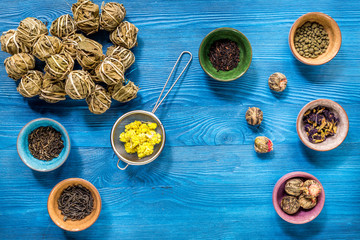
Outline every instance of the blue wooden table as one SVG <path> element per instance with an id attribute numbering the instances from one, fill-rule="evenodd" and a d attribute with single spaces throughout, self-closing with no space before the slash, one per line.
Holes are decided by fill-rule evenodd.
<path id="1" fill-rule="evenodd" d="M 159 1 L 124 1 L 128 13 L 127 18 L 139 28 L 139 46 L 135 48 L 136 62 L 126 76 L 141 87 L 138 98 L 127 104 L 114 102 L 108 112 L 99 116 L 90 113 L 85 102 L 69 100 L 52 105 L 36 99 L 25 99 L 16 92 L 16 83 L 7 77 L 4 67 L 0 67 L 0 239 L 250 239 L 360 239 L 360 163 L 359 150 L 360 118 L 360 1 L 347 1 L 306 0 L 302 1 L 211 1 L 207 0 Z M 116 168 L 117 159 L 112 150 L 109 139 L 111 127 L 118 117 L 127 111 L 139 109 L 151 110 L 178 55 L 183 49 L 194 53 L 194 59 L 184 78 L 157 112 L 167 131 L 166 148 L 155 162 L 145 166 L 131 166 L 124 172 Z M 253 60 L 248 72 L 239 80 L 227 83 L 218 82 L 208 78 L 199 65 L 197 53 L 202 39 L 208 32 L 219 27 L 233 27 L 244 33 L 253 45 Z M 17 153 L 16 142 L 18 133 L 27 122 L 40 117 L 51 117 L 63 124 L 69 132 L 72 145 L 70 157 L 60 169 L 47 173 L 34 172 L 23 164 Z M 47 198 L 52 188 L 60 181 L 72 177 L 79 177 L 90 181 L 99 189 L 103 204 L 100 216 L 95 224 L 84 232 L 74 233 L 63 231 L 52 222 L 47 212 Z M 288 33 L 293 22 L 302 15 L 313 11 L 325 12 L 336 20 L 341 30 L 343 39 L 341 50 L 332 61 L 322 66 L 306 66 L 293 58 L 288 45 Z M 297 114 L 306 102 L 320 98 L 329 98 L 341 104 L 347 112 L 350 120 L 350 131 L 344 143 L 333 151 L 321 153 L 307 149 L 298 138 L 295 125 Z M 272 204 L 272 191 L 275 183 L 281 176 L 292 171 L 304 171 L 315 175 L 323 184 L 326 194 L 325 207 L 317 219 L 305 225 L 293 225 L 282 220 L 276 213 Z M 0 6 L 0 32 L 16 28 L 20 20 L 32 15 L 49 24 L 62 14 L 71 13 L 66 1 L 42 0 L 2 0 Z M 278 71 L 284 73 L 288 79 L 288 88 L 280 95 L 271 94 L 267 84 L 268 75 Z M 248 128 L 244 115 L 249 106 L 259 106 L 264 112 L 264 121 L 259 129 Z M 274 153 L 258 156 L 253 149 L 254 138 L 260 135 L 268 136 L 274 143 Z M 92 37 L 102 42 L 105 48 L 111 44 L 103 32 Z M 2 52 L 0 56 L 1 62 L 10 55 Z"/>

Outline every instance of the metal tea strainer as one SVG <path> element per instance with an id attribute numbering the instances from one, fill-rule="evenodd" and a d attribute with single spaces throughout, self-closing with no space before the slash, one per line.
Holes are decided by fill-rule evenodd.
<path id="1" fill-rule="evenodd" d="M 155 160 L 159 156 L 163 149 L 165 144 L 166 136 L 164 127 L 160 120 L 156 117 L 155 113 L 158 108 L 170 92 L 185 71 L 192 60 L 192 54 L 188 51 L 183 51 L 179 56 L 165 84 L 153 109 L 151 112 L 142 110 L 137 110 L 126 113 L 119 118 L 115 123 L 112 128 L 111 133 L 111 144 L 113 149 L 115 153 L 119 159 L 117 163 L 117 167 L 121 170 L 125 170 L 129 165 L 144 165 L 149 163 Z M 124 131 L 126 125 L 136 120 L 146 122 L 153 122 L 157 124 L 156 132 L 160 134 L 162 137 L 161 143 L 154 146 L 154 153 L 141 159 L 138 158 L 137 154 L 128 154 L 125 150 L 124 145 L 119 139 L 120 134 Z M 189 54 L 190 58 L 186 65 L 178 77 L 174 82 L 162 99 L 161 98 L 168 83 L 173 73 L 181 59 L 184 54 Z M 119 165 L 120 159 L 127 164 L 123 169 Z"/>

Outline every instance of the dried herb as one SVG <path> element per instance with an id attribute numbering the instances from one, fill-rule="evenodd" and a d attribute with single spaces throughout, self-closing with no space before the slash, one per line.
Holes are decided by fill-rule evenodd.
<path id="1" fill-rule="evenodd" d="M 259 136 L 261 137 L 256 137 L 254 145 L 255 151 L 259 153 L 265 153 L 273 151 L 273 145 L 272 141 L 268 138 L 264 136 Z"/>
<path id="2" fill-rule="evenodd" d="M 88 35 L 97 32 L 99 28 L 99 7 L 96 3 L 95 5 L 91 0 L 78 0 L 78 2 L 72 5 L 72 8 L 71 8 L 77 28 L 83 32 Z"/>
<path id="3" fill-rule="evenodd" d="M 53 22 L 52 23 L 50 28 L 50 32 L 52 35 L 62 39 L 69 36 L 74 34 L 76 31 L 76 24 L 73 18 L 68 14 L 64 15 L 63 15 L 58 18 Z"/>
<path id="4" fill-rule="evenodd" d="M 287 79 L 285 75 L 281 73 L 277 72 L 270 76 L 268 80 L 268 84 L 270 89 L 277 92 L 281 92 L 284 91 L 287 85 Z"/>
<path id="5" fill-rule="evenodd" d="M 7 72 L 9 77 L 15 80 L 19 79 L 23 76 L 30 70 L 34 69 L 35 67 L 35 58 L 31 55 L 27 53 L 19 53 L 5 59 L 4 63 L 6 71 Z"/>
<path id="6" fill-rule="evenodd" d="M 222 39 L 214 42 L 211 46 L 209 52 L 209 59 L 213 66 L 213 67 L 217 69 L 217 71 L 229 71 L 237 67 L 240 60 L 240 50 L 236 42 L 232 41 L 228 39 Z"/>
<path id="7" fill-rule="evenodd" d="M 121 46 L 111 46 L 107 48 L 106 56 L 119 56 L 121 61 L 123 62 L 125 69 L 128 69 L 135 61 L 135 56 L 132 51 Z"/>
<path id="8" fill-rule="evenodd" d="M 30 98 L 35 96 L 41 93 L 41 90 L 43 82 L 43 78 L 44 74 L 42 72 L 35 70 L 30 70 L 29 72 L 22 77 L 20 82 L 17 88 L 17 90 L 22 96 Z"/>
<path id="9" fill-rule="evenodd" d="M 292 196 L 286 196 L 282 198 L 281 203 L 281 207 L 284 212 L 288 214 L 294 214 L 299 211 L 300 205 L 300 204 L 297 198 Z"/>
<path id="10" fill-rule="evenodd" d="M 285 192 L 290 195 L 295 196 L 300 196 L 300 195 L 302 192 L 302 188 L 304 184 L 304 182 L 299 178 L 294 178 L 289 180 L 288 180 L 285 185 Z"/>
<path id="11" fill-rule="evenodd" d="M 95 114 L 101 114 L 105 112 L 110 108 L 111 104 L 111 98 L 110 94 L 106 89 L 99 85 L 95 85 L 95 89 L 86 99 L 86 101 L 88 105 L 90 111 Z"/>
<path id="12" fill-rule="evenodd" d="M 109 87 L 109 91 L 113 99 L 117 101 L 122 102 L 124 103 L 136 98 L 137 97 L 137 93 L 139 89 L 133 82 L 129 81 L 124 87 L 122 83 L 120 83 Z"/>
<path id="13" fill-rule="evenodd" d="M 64 147 L 63 140 L 60 138 L 62 137 L 61 133 L 52 127 L 48 126 L 46 127 L 40 127 L 32 131 L 28 136 L 28 145 L 30 153 L 37 159 L 42 160 L 48 161 L 59 156 Z"/>
<path id="14" fill-rule="evenodd" d="M 125 21 L 124 21 L 110 34 L 110 38 L 111 42 L 115 45 L 122 46 L 128 49 L 130 49 L 134 47 L 137 43 L 137 35 L 139 30 L 138 29 L 135 25 L 129 22 Z"/>
<path id="15" fill-rule="evenodd" d="M 255 107 L 252 107 L 248 109 L 245 116 L 247 122 L 251 125 L 260 125 L 263 119 L 263 113 L 259 108 Z"/>
<path id="16" fill-rule="evenodd" d="M 308 21 L 296 30 L 294 40 L 295 47 L 298 53 L 302 56 L 308 58 L 316 58 L 322 54 L 326 51 L 329 45 L 329 38 L 328 34 L 322 25 L 316 22 L 310 22 Z"/>
<path id="17" fill-rule="evenodd" d="M 123 5 L 115 2 L 110 2 L 105 4 L 104 1 L 101 7 L 100 25 L 100 29 L 103 29 L 107 31 L 111 31 L 115 30 L 118 25 L 124 20 L 126 13 L 126 11 Z"/>
<path id="18" fill-rule="evenodd" d="M 46 25 L 41 21 L 37 19 L 32 17 L 28 17 L 21 21 L 17 29 L 17 35 L 19 39 L 27 48 L 31 49 L 37 38 L 41 35 L 47 35 L 48 31 Z"/>
<path id="19" fill-rule="evenodd" d="M 95 41 L 88 38 L 85 38 L 85 39 L 78 43 L 77 47 L 76 58 L 77 60 L 84 70 L 91 70 L 95 69 L 98 64 L 104 59 L 104 55 L 102 49 L 102 45 L 99 43 Z"/>
<path id="20" fill-rule="evenodd" d="M 300 195 L 298 200 L 300 204 L 300 206 L 304 209 L 310 209 L 316 206 L 317 204 L 317 198 L 306 198 L 304 194 Z"/>
<path id="21" fill-rule="evenodd" d="M 123 83 L 125 80 L 124 73 L 125 75 L 125 69 L 124 65 L 119 56 L 109 56 L 104 59 L 102 63 L 99 64 L 95 70 L 95 73 L 98 80 L 103 82 L 107 84 L 108 85 L 114 85 L 119 83 Z"/>
<path id="22" fill-rule="evenodd" d="M 52 36 L 45 35 L 41 35 L 36 41 L 33 46 L 33 52 L 32 50 L 33 55 L 42 61 L 46 61 L 45 60 L 53 55 L 60 53 L 63 47 L 61 40 L 59 38 Z"/>
<path id="23" fill-rule="evenodd" d="M 329 137 L 335 135 L 337 131 L 337 127 L 339 120 L 335 115 L 330 109 L 326 107 L 319 106 L 309 110 L 304 114 L 303 119 L 305 132 L 307 133 L 308 139 L 311 143 L 320 143 L 324 141 Z"/>
<path id="24" fill-rule="evenodd" d="M 83 34 L 77 33 L 64 38 L 63 37 L 62 45 L 63 43 L 63 48 L 62 53 L 66 53 L 69 54 L 75 61 L 76 56 L 78 43 L 82 41 L 86 38 Z"/>
<path id="25" fill-rule="evenodd" d="M 43 86 L 41 90 L 40 96 L 39 98 L 47 102 L 48 103 L 56 103 L 60 101 L 66 100 L 65 85 L 66 84 L 62 81 L 55 80 L 51 79 L 51 77 L 47 72 L 44 76 Z"/>
<path id="26" fill-rule="evenodd" d="M 69 73 L 65 86 L 65 91 L 70 98 L 75 99 L 83 99 L 87 97 L 88 97 L 95 87 L 95 85 L 89 73 L 85 71 L 81 70 L 76 70 Z"/>
<path id="27" fill-rule="evenodd" d="M 88 189 L 80 184 L 69 186 L 65 189 L 63 191 L 60 196 L 58 200 L 58 208 L 64 216 L 63 220 L 65 221 L 69 219 L 74 220 L 81 220 L 90 215 L 94 208 L 94 199 L 89 189 Z"/>
<path id="28" fill-rule="evenodd" d="M 54 79 L 59 80 L 64 80 L 67 76 L 73 69 L 74 65 L 74 61 L 71 57 L 71 56 L 67 54 L 62 53 L 60 54 L 56 54 L 46 59 L 46 64 L 44 70 L 51 75 Z"/>
<path id="29" fill-rule="evenodd" d="M 23 52 L 25 53 L 29 53 L 30 51 L 30 49 L 23 44 L 19 39 L 17 35 L 17 31 L 15 30 L 10 30 L 8 31 L 3 33 L 1 37 L 1 50 L 6 52 L 12 55 Z"/>

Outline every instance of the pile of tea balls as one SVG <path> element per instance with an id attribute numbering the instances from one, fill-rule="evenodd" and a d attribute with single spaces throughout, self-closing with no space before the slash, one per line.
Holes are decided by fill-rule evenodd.
<path id="1" fill-rule="evenodd" d="M 65 100 L 67 95 L 72 99 L 85 99 L 90 111 L 95 114 L 102 114 L 110 108 L 112 99 L 122 102 L 127 102 L 135 98 L 139 89 L 134 83 L 125 79 L 125 72 L 135 61 L 135 57 L 131 49 L 137 45 L 138 28 L 133 24 L 124 20 L 127 12 L 122 4 L 111 2 L 102 4 L 100 13 L 98 5 L 89 0 L 78 0 L 71 8 L 73 16 L 68 14 L 60 16 L 50 26 L 51 37 L 46 26 L 42 21 L 30 16 L 21 21 L 17 29 L 4 32 L 1 37 L 1 50 L 11 54 L 4 62 L 5 68 L 8 76 L 16 81 L 21 79 L 17 89 L 22 96 L 29 98 L 37 96 L 48 103 L 54 103 Z M 105 56 L 101 44 L 85 36 L 81 33 L 88 35 L 98 32 L 99 29 L 110 32 L 110 39 L 114 46 L 109 47 Z M 44 72 L 35 70 L 35 57 L 41 61 L 45 62 Z M 74 70 L 75 60 L 83 68 L 80 70 Z"/>

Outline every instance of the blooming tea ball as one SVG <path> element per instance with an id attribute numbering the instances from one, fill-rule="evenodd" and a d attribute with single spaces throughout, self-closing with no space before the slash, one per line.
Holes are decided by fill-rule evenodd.
<path id="1" fill-rule="evenodd" d="M 29 98 L 33 97 L 40 94 L 42 86 L 44 74 L 42 72 L 35 70 L 30 70 L 22 77 L 20 82 L 17 88 L 17 91 L 23 96 Z"/>
<path id="2" fill-rule="evenodd" d="M 76 57 L 77 47 L 79 42 L 83 41 L 86 37 L 83 34 L 77 33 L 64 38 L 63 38 L 62 42 L 63 46 L 62 53 L 66 53 L 69 54 L 74 60 Z"/>
<path id="3" fill-rule="evenodd" d="M 135 61 L 135 56 L 132 51 L 121 46 L 111 46 L 107 48 L 106 56 L 119 56 L 125 67 L 125 69 L 128 69 Z"/>
<path id="4" fill-rule="evenodd" d="M 103 87 L 99 85 L 95 85 L 95 89 L 86 99 L 86 101 L 88 105 L 90 111 L 95 114 L 101 114 L 105 112 L 110 108 L 111 102 L 111 97 L 108 91 Z"/>
<path id="5" fill-rule="evenodd" d="M 48 74 L 45 74 L 44 78 L 43 85 L 39 98 L 49 103 L 56 103 L 63 100 L 66 100 L 65 85 L 66 84 L 62 81 L 58 81 L 47 78 Z"/>
<path id="6" fill-rule="evenodd" d="M 65 79 L 69 73 L 73 70 L 74 65 L 74 61 L 71 57 L 70 55 L 61 53 L 62 54 L 56 54 L 46 59 L 46 64 L 44 70 L 51 75 L 54 79 L 61 80 Z"/>
<path id="7" fill-rule="evenodd" d="M 78 43 L 76 55 L 76 58 L 79 63 L 84 70 L 91 70 L 95 69 L 104 58 L 104 55 L 102 49 L 102 45 L 99 43 L 95 41 L 88 38 L 85 38 L 85 39 Z"/>
<path id="8" fill-rule="evenodd" d="M 18 37 L 21 42 L 28 48 L 32 48 L 32 47 L 36 40 L 40 35 L 48 35 L 48 31 L 47 28 L 43 22 L 37 19 L 32 17 L 28 17 L 21 21 L 17 29 Z"/>
<path id="9" fill-rule="evenodd" d="M 284 91 L 287 85 L 287 79 L 285 75 L 281 73 L 277 72 L 276 72 L 269 77 L 268 82 L 270 89 L 277 92 L 281 92 Z"/>
<path id="10" fill-rule="evenodd" d="M 95 87 L 95 85 L 89 73 L 85 71 L 81 70 L 76 70 L 71 72 L 70 72 L 66 80 L 65 87 L 65 91 L 68 96 L 73 99 L 83 99 L 87 97 L 92 91 Z"/>
<path id="11" fill-rule="evenodd" d="M 126 13 L 126 11 L 123 5 L 115 2 L 111 2 L 104 4 L 104 1 L 101 7 L 100 25 L 100 29 L 108 31 L 112 31 L 124 20 Z"/>
<path id="12" fill-rule="evenodd" d="M 281 203 L 281 207 L 284 212 L 288 214 L 294 214 L 299 210 L 300 206 L 300 204 L 297 198 L 292 196 L 286 196 L 282 198 Z"/>
<path id="13" fill-rule="evenodd" d="M 41 35 L 36 41 L 33 46 L 33 52 L 32 50 L 33 55 L 42 61 L 44 61 L 52 55 L 60 53 L 63 47 L 61 40 L 59 38 L 52 36 L 45 35 Z"/>
<path id="14" fill-rule="evenodd" d="M 124 103 L 136 98 L 137 97 L 137 93 L 139 89 L 133 82 L 129 81 L 124 87 L 122 83 L 121 83 L 111 86 L 109 86 L 109 91 L 113 99 L 117 101 L 122 102 Z"/>
<path id="15" fill-rule="evenodd" d="M 7 72 L 9 77 L 15 80 L 19 79 L 29 71 L 35 68 L 35 58 L 31 55 L 27 53 L 19 53 L 5 59 L 4 63 L 6 71 Z"/>
<path id="16" fill-rule="evenodd" d="M 77 28 L 83 32 L 88 35 L 97 32 L 99 28 L 99 7 L 96 3 L 95 5 L 91 0 L 78 0 L 77 3 L 74 3 L 71 8 Z"/>
<path id="17" fill-rule="evenodd" d="M 109 56 L 104 59 L 103 62 L 98 65 L 95 71 L 97 79 L 107 84 L 108 85 L 112 85 L 120 83 L 123 83 L 125 79 L 124 75 L 125 71 L 125 68 L 122 62 L 118 56 Z"/>
<path id="18" fill-rule="evenodd" d="M 298 200 L 301 207 L 305 209 L 310 209 L 316 206 L 317 202 L 317 198 L 306 198 L 304 194 L 300 195 L 300 196 Z"/>
<path id="19" fill-rule="evenodd" d="M 290 195 L 295 196 L 300 196 L 301 192 L 302 194 L 302 189 L 304 182 L 299 178 L 295 178 L 288 180 L 285 185 L 285 192 Z"/>
<path id="20" fill-rule="evenodd" d="M 110 34 L 110 38 L 111 42 L 115 45 L 122 46 L 128 49 L 130 49 L 135 46 L 137 42 L 137 38 L 138 28 L 133 24 L 129 22 L 125 21 L 124 21 Z"/>
<path id="21" fill-rule="evenodd" d="M 322 190 L 322 188 L 320 184 L 317 181 L 313 180 L 308 180 L 306 181 L 305 181 L 302 189 L 303 191 L 304 196 L 308 198 L 315 198 L 319 196 Z"/>
<path id="22" fill-rule="evenodd" d="M 253 125 L 260 125 L 263 119 L 263 113 L 260 109 L 256 107 L 252 107 L 247 110 L 245 117 L 248 124 Z"/>
<path id="23" fill-rule="evenodd" d="M 73 35 L 76 31 L 76 24 L 73 18 L 68 14 L 64 15 L 63 15 L 58 18 L 53 22 L 52 23 L 50 28 L 50 32 L 52 35 L 62 39 L 68 36 Z"/>
<path id="24" fill-rule="evenodd" d="M 259 136 L 261 137 L 256 137 L 254 145 L 255 151 L 259 153 L 265 153 L 273 151 L 273 145 L 272 141 L 268 138 L 264 136 Z"/>
<path id="25" fill-rule="evenodd" d="M 17 35 L 17 31 L 15 30 L 10 30 L 8 31 L 3 33 L 1 37 L 1 50 L 8 53 L 12 55 L 23 52 L 28 53 L 30 52 L 30 49 L 25 46 L 19 39 Z"/>

